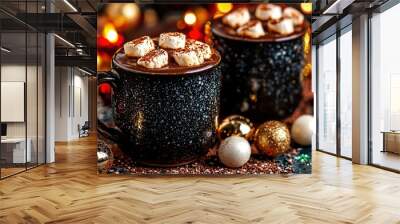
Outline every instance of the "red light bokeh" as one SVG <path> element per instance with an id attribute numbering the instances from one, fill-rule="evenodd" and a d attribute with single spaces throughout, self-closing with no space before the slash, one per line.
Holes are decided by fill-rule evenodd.
<path id="1" fill-rule="evenodd" d="M 110 95 L 111 93 L 111 85 L 107 83 L 103 83 L 99 85 L 99 93 L 105 95 Z"/>

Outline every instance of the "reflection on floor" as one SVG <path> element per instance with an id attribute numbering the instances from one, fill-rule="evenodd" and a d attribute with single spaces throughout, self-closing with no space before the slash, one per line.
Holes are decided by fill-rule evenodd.
<path id="1" fill-rule="evenodd" d="M 1 178 L 4 178 L 11 175 L 15 174 L 19 172 L 21 172 L 25 170 L 25 167 L 21 168 L 22 167 L 19 167 L 15 168 L 1 168 Z"/>
<path id="2" fill-rule="evenodd" d="M 400 155 L 398 154 L 393 153 L 389 152 L 383 152 L 376 150 L 373 155 L 373 164 L 374 164 L 386 167 L 400 171 Z"/>
<path id="3" fill-rule="evenodd" d="M 56 145 L 56 163 L 42 166 L 0 181 L 0 223 L 211 223 L 382 223 L 398 223 L 400 219 L 400 200 L 393 200 L 400 197 L 400 175 L 395 173 L 369 166 L 356 165 L 347 160 L 338 158 L 321 152 L 313 152 L 313 173 L 309 175 L 296 175 L 285 177 L 278 175 L 263 176 L 219 177 L 142 177 L 97 175 L 96 162 L 96 138 L 90 137 L 74 142 Z"/>
<path id="4" fill-rule="evenodd" d="M 27 163 L 25 167 L 25 164 L 17 164 L 19 165 L 11 164 L 7 164 L 9 165 L 2 164 L 3 167 L 0 168 L 1 170 L 0 169 L 1 174 L 1 178 L 5 178 L 12 175 L 25 171 L 27 169 L 29 169 L 37 166 L 37 164 L 35 163 Z"/>

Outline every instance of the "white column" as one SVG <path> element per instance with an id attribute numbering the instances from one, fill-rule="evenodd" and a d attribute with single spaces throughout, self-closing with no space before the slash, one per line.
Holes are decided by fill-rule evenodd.
<path id="1" fill-rule="evenodd" d="M 55 147 L 54 143 L 55 129 L 55 68 L 55 52 L 54 34 L 46 34 L 46 50 L 47 48 L 46 57 L 46 98 L 46 116 L 47 114 L 46 121 L 46 163 L 51 163 L 55 161 Z"/>
<path id="2" fill-rule="evenodd" d="M 46 97 L 46 163 L 50 163 L 55 162 L 55 146 L 54 142 L 55 130 L 55 43 L 54 36 L 51 32 L 46 35 Z M 46 12 L 54 12 L 54 5 L 50 1 L 46 1 Z"/>
<path id="3" fill-rule="evenodd" d="M 368 15 L 363 15 L 354 19 L 352 25 L 352 68 L 353 77 L 352 82 L 352 92 L 353 96 L 352 105 L 352 159 L 354 163 L 363 164 L 368 164 L 368 38 Z"/>
<path id="4" fill-rule="evenodd" d="M 314 98 L 315 99 L 318 97 L 315 95 L 317 94 L 316 87 L 316 81 L 317 77 L 316 64 L 317 63 L 316 59 L 317 49 L 315 45 L 312 45 L 312 68 L 312 90 Z M 314 100 L 313 115 L 314 113 L 314 131 L 312 139 L 312 149 L 315 150 L 316 148 L 316 140 L 317 142 L 316 135 L 316 129 L 317 131 L 316 122 L 315 123 L 317 115 L 318 116 L 316 113 L 317 104 L 316 102 L 318 101 Z"/>

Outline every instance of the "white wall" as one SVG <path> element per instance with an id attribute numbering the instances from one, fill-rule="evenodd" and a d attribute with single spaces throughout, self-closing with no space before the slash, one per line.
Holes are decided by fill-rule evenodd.
<path id="1" fill-rule="evenodd" d="M 68 141 L 69 126 L 68 122 L 69 112 L 69 103 L 68 105 L 69 97 L 68 95 L 69 91 L 70 78 L 69 75 L 69 69 L 66 67 L 56 67 L 55 70 L 55 141 Z"/>
<path id="2" fill-rule="evenodd" d="M 55 141 L 70 141 L 79 138 L 78 125 L 83 125 L 85 121 L 88 121 L 88 78 L 81 72 L 78 69 L 70 67 L 56 67 L 55 75 L 56 73 L 55 110 Z"/>
<path id="3" fill-rule="evenodd" d="M 73 112 L 72 127 L 72 136 L 77 137 L 78 137 L 79 133 L 77 128 L 78 124 L 83 125 L 88 119 L 88 79 L 86 76 L 82 76 L 83 74 L 78 70 L 75 70 L 74 81 L 73 86 L 74 84 L 74 93 L 73 91 L 74 96 L 71 97 L 73 97 L 75 106 L 74 105 Z M 78 75 L 75 73 L 78 71 Z"/>
<path id="4" fill-rule="evenodd" d="M 29 86 L 36 86 L 36 80 L 31 80 L 30 77 L 31 74 L 36 74 L 36 66 L 29 66 L 25 67 L 25 65 L 13 64 L 6 64 L 1 66 L 1 81 L 6 81 L 4 82 L 11 81 L 26 82 L 25 78 L 26 72 L 26 68 L 29 75 L 28 77 L 29 81 Z M 7 133 L 8 137 L 25 137 L 25 122 L 7 122 Z M 35 107 L 34 109 L 36 112 L 36 87 L 34 88 L 27 88 L 27 102 L 30 107 Z M 27 113 L 28 122 L 34 121 L 36 125 L 36 122 L 37 117 L 36 113 Z M 28 128 L 33 126 L 33 124 L 29 125 L 28 123 Z M 0 108 L 3 110 L 7 110 L 7 108 Z M 28 137 L 30 133 L 28 129 Z M 34 128 L 36 131 L 36 126 L 35 126 Z M 30 108 L 29 111 L 33 110 Z"/>

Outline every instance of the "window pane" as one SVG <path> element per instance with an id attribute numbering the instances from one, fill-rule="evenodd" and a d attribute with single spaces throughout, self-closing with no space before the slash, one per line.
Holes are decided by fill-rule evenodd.
<path id="1" fill-rule="evenodd" d="M 340 77 L 340 109 L 341 131 L 341 155 L 351 158 L 352 156 L 352 33 L 351 28 L 350 30 L 342 34 L 340 38 L 340 70 L 341 68 Z"/>
<path id="2" fill-rule="evenodd" d="M 336 153 L 336 42 L 335 37 L 333 37 L 325 43 L 319 46 L 318 51 L 318 120 L 319 118 L 318 127 L 318 145 L 319 149 L 332 153 Z"/>
<path id="3" fill-rule="evenodd" d="M 400 170 L 400 102 L 399 98 L 400 94 L 400 64 L 398 58 L 398 53 L 400 49 L 398 42 L 400 38 L 400 34 L 397 29 L 393 29 L 393 27 L 398 27 L 398 21 L 400 21 L 400 3 L 392 8 L 380 14 L 374 15 L 371 20 L 372 32 L 372 55 L 372 78 L 371 82 L 372 88 L 372 98 L 371 102 L 372 106 L 371 116 L 372 120 L 372 162 L 376 164 L 394 169 Z M 386 134 L 381 132 L 387 132 Z"/>

